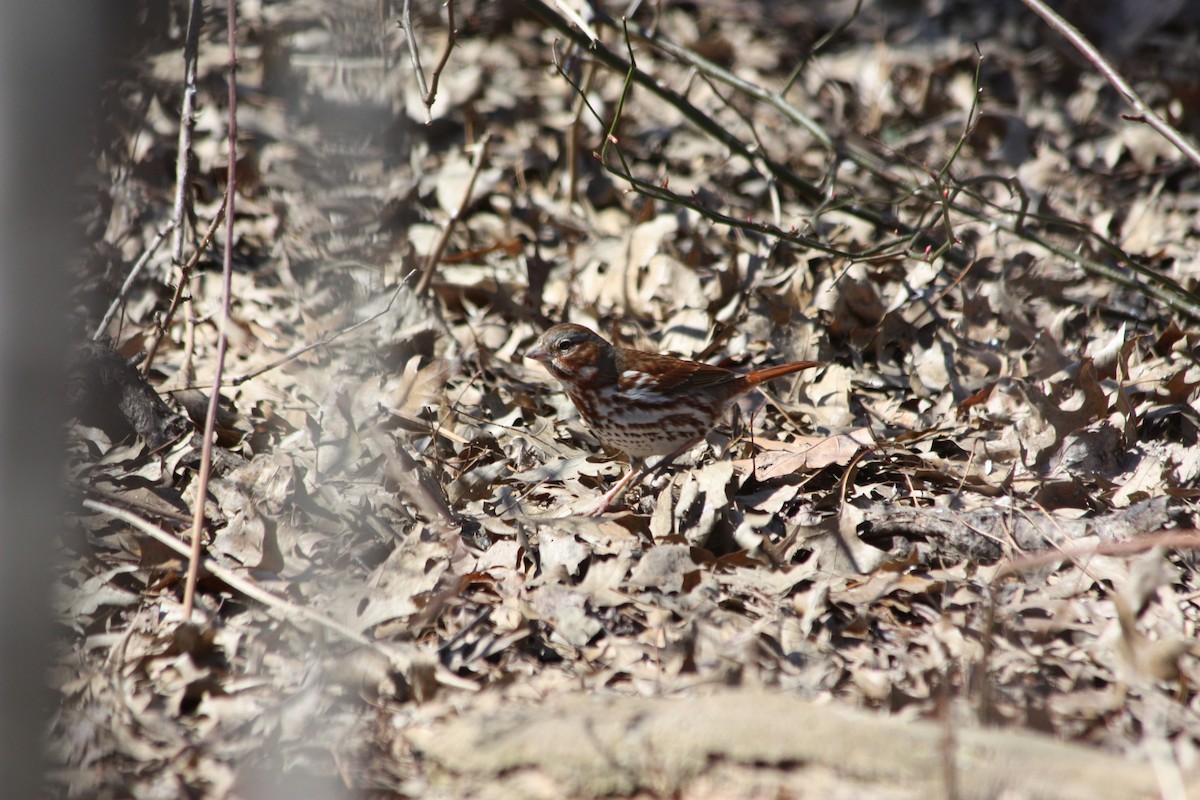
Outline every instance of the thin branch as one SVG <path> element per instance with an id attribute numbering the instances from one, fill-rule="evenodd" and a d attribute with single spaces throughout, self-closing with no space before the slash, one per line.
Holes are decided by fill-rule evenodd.
<path id="1" fill-rule="evenodd" d="M 1136 120 L 1144 122 L 1152 127 L 1197 165 L 1200 166 L 1200 150 L 1164 120 L 1146 104 L 1132 87 L 1078 30 L 1040 0 L 1021 0 L 1032 10 L 1080 51 L 1123 96 L 1139 112 Z"/>
<path id="2" fill-rule="evenodd" d="M 403 669 L 407 669 L 412 657 L 401 652 L 401 646 L 389 647 L 368 638 L 359 632 L 318 611 L 277 596 L 210 558 L 204 558 L 202 564 L 204 569 L 237 591 L 261 604 L 275 613 L 277 617 L 289 623 L 301 618 L 314 622 L 355 644 L 378 652 Z M 83 506 L 127 523 L 180 555 L 191 558 L 190 548 L 182 540 L 128 511 L 109 504 L 87 499 L 82 502 Z M 184 620 L 189 620 L 190 614 L 185 611 Z"/>
<path id="3" fill-rule="evenodd" d="M 805 55 L 789 76 L 776 94 L 781 99 L 785 96 L 815 55 L 821 51 L 828 44 L 840 36 L 856 20 L 860 13 L 863 0 L 856 0 L 855 7 L 845 19 L 818 39 Z"/>
<path id="4" fill-rule="evenodd" d="M 227 37 L 229 54 L 228 98 L 229 102 L 225 233 L 222 280 L 222 303 L 218 329 L 218 340 L 213 383 L 206 417 L 191 533 L 191 551 L 183 601 L 183 619 L 190 622 L 201 555 L 202 532 L 212 457 L 212 451 L 226 351 L 231 312 L 232 257 L 233 251 L 236 191 L 237 125 L 237 0 L 227 0 Z"/>
<path id="5" fill-rule="evenodd" d="M 1098 555 L 1121 557 L 1133 556 L 1158 547 L 1176 550 L 1200 550 L 1200 529 L 1166 529 L 1150 533 L 1140 534 L 1134 539 L 1096 543 L 1068 545 L 1052 551 L 1041 551 L 1014 559 L 999 566 L 989 583 L 994 586 L 999 584 L 1004 578 L 1034 569 L 1039 569 L 1066 559 L 1076 561 Z"/>
<path id="6" fill-rule="evenodd" d="M 566 194 L 568 203 L 574 203 L 577 199 L 578 189 L 579 145 L 582 135 L 581 126 L 585 104 L 586 93 L 590 92 L 599 68 L 595 62 L 588 62 L 584 67 L 586 71 L 582 84 L 583 91 L 577 100 L 570 125 L 567 132 L 566 153 L 568 168 Z"/>
<path id="7" fill-rule="evenodd" d="M 589 44 L 598 44 L 599 38 L 589 23 L 580 16 L 571 5 L 561 0 L 553 0 L 561 13 L 582 31 L 587 38 Z M 594 4 L 588 4 L 591 6 L 590 10 L 594 13 L 596 9 Z"/>
<path id="8" fill-rule="evenodd" d="M 319 341 L 296 348 L 283 356 L 256 370 L 233 378 L 229 382 L 230 386 L 236 387 L 269 371 L 277 368 L 295 359 L 308 352 L 330 344 L 343 336 L 371 323 L 390 312 L 394 302 L 405 285 L 405 281 L 401 281 L 387 304 L 385 308 L 365 319 L 327 335 Z"/>
<path id="9" fill-rule="evenodd" d="M 117 309 L 125 299 L 137 275 L 157 250 L 169 232 L 175 228 L 175 221 L 171 219 L 157 234 L 148 247 L 134 264 L 118 293 L 111 303 L 93 335 L 92 340 L 96 341 L 102 336 L 114 316 Z"/>
<path id="10" fill-rule="evenodd" d="M 662 85 L 652 76 L 635 67 L 600 42 L 591 39 L 571 25 L 541 0 L 521 0 L 523 5 L 541 19 L 590 52 L 593 57 L 614 71 L 627 74 L 632 82 L 647 89 L 677 109 L 689 122 L 739 156 L 752 163 L 755 156 L 747 146 L 679 93 Z M 767 165 L 781 180 L 806 201 L 812 203 L 820 202 L 823 196 L 817 188 L 777 162 L 769 161 Z M 892 223 L 865 209 L 858 209 L 853 212 L 867 221 L 882 227 Z"/>
<path id="11" fill-rule="evenodd" d="M 832 138 L 819 124 L 787 102 L 780 93 L 773 93 L 745 80 L 694 52 L 665 38 L 662 34 L 652 34 L 636 26 L 626 28 L 627 33 L 631 33 L 634 39 L 655 47 L 711 78 L 734 88 L 762 103 L 774 108 L 790 120 L 804 128 L 824 147 L 833 148 Z M 616 26 L 616 22 L 612 20 L 611 25 Z"/>
<path id="12" fill-rule="evenodd" d="M 411 19 L 411 0 L 404 0 L 401 16 L 398 26 L 404 31 L 411 62 L 415 73 L 425 110 L 426 124 L 433 123 L 432 107 L 435 102 L 441 75 L 447 65 L 457 37 L 454 12 L 454 0 L 446 0 L 448 36 L 445 46 L 427 84 L 420 60 L 419 49 Z"/>
<path id="13" fill-rule="evenodd" d="M 768 235 L 786 243 L 853 260 L 876 257 L 887 254 L 904 238 L 894 238 L 861 252 L 843 251 L 821 241 L 800 235 L 795 229 L 785 230 L 774 225 L 732 216 L 703 205 L 693 196 L 684 196 L 674 192 L 666 185 L 649 182 L 636 177 L 625 157 L 615 132 L 625 101 L 633 83 L 633 74 L 637 65 L 632 65 L 627 75 L 611 121 L 607 125 L 607 133 L 599 151 L 594 154 L 605 170 L 628 183 L 632 189 L 646 197 L 693 210 L 705 219 L 736 229 Z M 556 56 L 555 65 L 559 73 L 575 90 L 587 109 L 600 124 L 605 124 L 599 112 L 593 107 L 580 87 L 571 79 Z M 619 168 L 609 163 L 608 152 L 610 147 L 622 164 Z M 757 165 L 760 160 L 751 154 L 751 163 Z"/>
<path id="14" fill-rule="evenodd" d="M 419 51 L 411 20 L 411 0 L 404 0 L 401 16 L 398 26 L 404 31 L 410 58 L 417 81 L 419 90 L 423 98 L 428 96 L 428 89 L 420 61 Z M 430 105 L 426 103 L 426 123 L 432 122 L 432 118 Z"/>
<path id="15" fill-rule="evenodd" d="M 428 92 L 423 95 L 423 101 L 427 109 L 430 110 L 435 101 L 440 77 L 448 63 L 453 48 L 456 42 L 457 32 L 454 15 L 454 0 L 446 0 L 448 33 L 444 49 L 440 58 L 432 73 Z"/>
<path id="16" fill-rule="evenodd" d="M 442 256 L 457 223 L 462 217 L 471 203 L 475 185 L 486 161 L 491 134 L 487 131 L 477 144 L 472 172 L 459 205 L 447 222 L 434 248 L 429 255 L 423 267 L 423 273 L 415 290 L 416 296 L 421 297 L 427 292 Z"/>
<path id="17" fill-rule="evenodd" d="M 160 344 L 169 329 L 174 316 L 184 296 L 185 289 L 190 282 L 193 270 L 211 241 L 224 216 L 226 207 L 226 201 L 224 197 L 216 214 L 206 230 L 204 235 L 187 263 L 181 267 L 180 275 L 167 311 L 162 320 L 156 327 L 156 331 L 147 349 L 147 355 L 142 365 L 142 375 L 148 375 L 153 365 Z"/>
<path id="18" fill-rule="evenodd" d="M 192 138 L 195 122 L 195 105 L 199 32 L 204 21 L 201 0 L 191 0 L 183 52 L 184 66 L 184 90 L 180 118 L 175 191 L 171 221 L 174 232 L 172 248 L 172 264 L 178 264 L 182 261 L 185 232 L 184 220 L 189 193 Z"/>

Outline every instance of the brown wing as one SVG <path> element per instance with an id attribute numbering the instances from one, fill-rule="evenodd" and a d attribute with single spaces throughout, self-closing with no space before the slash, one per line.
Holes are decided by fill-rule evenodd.
<path id="1" fill-rule="evenodd" d="M 654 376 L 654 389 L 666 393 L 676 393 L 722 385 L 737 380 L 741 375 L 723 368 L 682 359 L 622 348 L 620 352 L 619 369 L 619 383 L 622 389 L 628 389 L 638 385 L 640 374 Z"/>

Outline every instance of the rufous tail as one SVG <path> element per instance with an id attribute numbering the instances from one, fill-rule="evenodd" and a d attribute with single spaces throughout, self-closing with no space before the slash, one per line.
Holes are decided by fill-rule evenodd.
<path id="1" fill-rule="evenodd" d="M 785 364 L 762 369 L 743 375 L 740 380 L 747 390 L 761 384 L 802 370 L 824 366 L 826 362 L 806 361 Z"/>

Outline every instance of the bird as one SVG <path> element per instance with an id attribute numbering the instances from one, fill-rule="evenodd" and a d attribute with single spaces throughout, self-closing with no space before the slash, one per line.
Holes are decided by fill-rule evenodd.
<path id="1" fill-rule="evenodd" d="M 587 513 L 588 517 L 603 515 L 628 487 L 653 472 L 662 472 L 676 458 L 701 442 L 738 398 L 768 381 L 824 365 L 821 361 L 800 361 L 742 373 L 713 365 L 614 345 L 588 327 L 562 322 L 547 329 L 523 356 L 539 362 L 558 380 L 585 422 L 606 447 L 624 452 L 630 458 L 630 470 Z M 647 466 L 647 457 L 663 456 L 652 468 Z"/>

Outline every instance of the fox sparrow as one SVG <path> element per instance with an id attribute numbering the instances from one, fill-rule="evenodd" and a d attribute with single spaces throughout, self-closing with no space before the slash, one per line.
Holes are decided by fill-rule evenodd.
<path id="1" fill-rule="evenodd" d="M 762 383 L 809 368 L 822 366 L 822 362 L 795 362 L 742 374 L 712 365 L 615 346 L 585 326 L 560 323 L 546 330 L 525 356 L 540 361 L 561 384 L 587 424 L 606 446 L 625 452 L 631 459 L 631 470 L 601 499 L 590 515 L 600 515 L 633 482 L 651 473 L 644 462 L 648 456 L 664 456 L 652 469 L 661 472 L 674 459 L 702 441 L 736 399 Z"/>

